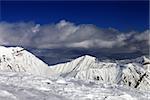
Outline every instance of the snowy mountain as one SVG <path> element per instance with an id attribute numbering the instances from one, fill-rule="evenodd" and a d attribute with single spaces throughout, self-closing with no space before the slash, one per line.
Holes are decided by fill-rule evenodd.
<path id="1" fill-rule="evenodd" d="M 119 84 L 125 85 L 140 89 L 149 90 L 150 90 L 150 59 L 147 58 L 143 56 L 143 57 L 137 59 L 133 62 L 119 63 L 105 62 L 101 62 L 96 59 L 96 58 L 91 56 L 85 55 L 69 62 L 52 66 L 50 66 L 51 70 L 55 73 L 56 76 L 69 77 L 73 77 L 79 79 L 87 80 L 87 79 L 99 81 L 104 83 Z"/>
<path id="2" fill-rule="evenodd" d="M 48 65 L 43 62 L 43 61 L 39 59 L 35 56 L 29 52 L 24 49 L 25 48 L 17 47 L 8 47 L 10 48 L 6 47 L 0 46 L 0 70 L 5 71 L 23 72 L 26 72 L 38 75 L 41 75 L 46 76 L 50 74 L 51 72 L 49 70 Z"/>
<path id="3" fill-rule="evenodd" d="M 98 100 L 150 100 L 150 58 L 143 56 L 136 59 L 128 60 L 113 61 L 106 60 L 108 61 L 100 61 L 94 57 L 88 55 L 82 56 L 73 60 L 69 62 L 59 64 L 51 66 L 49 66 L 41 60 L 23 48 L 19 47 L 6 47 L 0 46 L 0 100 L 30 100 L 28 99 L 37 100 L 52 100 L 50 99 L 57 100 Z"/>

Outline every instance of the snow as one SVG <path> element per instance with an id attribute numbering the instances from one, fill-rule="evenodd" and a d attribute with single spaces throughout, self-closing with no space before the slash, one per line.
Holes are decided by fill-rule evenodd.
<path id="1" fill-rule="evenodd" d="M 118 96 L 115 97 L 111 96 L 108 97 L 104 100 L 126 100 L 127 97 L 128 99 L 129 100 L 136 100 L 136 98 L 132 98 L 130 95 L 124 94 L 126 95 Z"/>
<path id="2" fill-rule="evenodd" d="M 7 48 L 7 47 L 0 46 L 0 70 L 8 71 L 23 72 L 28 72 L 33 74 L 47 76 L 51 74 L 51 72 L 49 70 L 48 65 L 43 62 L 43 61 L 39 59 L 29 52 L 24 49 L 25 48 L 17 47 L 11 47 Z"/>
<path id="3" fill-rule="evenodd" d="M 71 78 L 64 79 L 60 78 L 55 80 L 50 78 L 43 77 L 26 73 L 18 72 L 6 72 L 2 71 L 4 72 L 0 72 L 0 100 L 31 100 L 29 99 L 36 100 L 142 100 L 146 100 L 150 99 L 150 93 L 148 92 L 141 92 L 131 88 L 127 87 L 122 87 L 124 86 L 105 84 L 97 83 L 93 81 L 84 81 L 76 79 L 69 79 Z"/>
<path id="4" fill-rule="evenodd" d="M 150 90 L 150 59 L 143 57 L 137 59 L 133 62 L 125 63 L 103 62 L 97 61 L 97 59 L 96 58 L 91 56 L 85 55 L 69 62 L 56 65 L 52 66 L 50 66 L 50 68 L 55 75 L 55 76 L 60 77 L 60 76 L 65 77 L 73 77 L 78 79 L 87 80 L 94 80 L 99 81 L 104 83 L 117 84 L 121 84 L 125 85 L 142 90 Z"/>
<path id="5" fill-rule="evenodd" d="M 149 100 L 150 98 L 150 59 L 144 56 L 133 60 L 126 60 L 122 61 L 112 62 L 99 61 L 94 57 L 87 55 L 80 57 L 69 62 L 64 63 L 51 66 L 49 66 L 41 60 L 23 48 L 19 47 L 6 47 L 0 46 L 0 100 L 28 100 L 32 99 L 33 100 Z"/>

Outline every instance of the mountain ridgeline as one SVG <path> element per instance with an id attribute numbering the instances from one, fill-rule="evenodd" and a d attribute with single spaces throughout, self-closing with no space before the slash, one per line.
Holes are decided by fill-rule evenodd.
<path id="1" fill-rule="evenodd" d="M 23 72 L 30 73 L 36 75 L 40 75 L 46 77 L 55 77 L 74 78 L 84 80 L 91 80 L 98 81 L 104 83 L 115 84 L 119 84 L 128 86 L 142 90 L 150 90 L 150 60 L 149 58 L 144 56 L 131 60 L 119 60 L 115 62 L 101 61 L 99 61 L 94 57 L 88 55 L 82 56 L 73 60 L 69 62 L 59 64 L 55 65 L 49 66 L 41 60 L 23 48 L 19 47 L 6 47 L 0 46 L 0 70 L 3 71 Z"/>

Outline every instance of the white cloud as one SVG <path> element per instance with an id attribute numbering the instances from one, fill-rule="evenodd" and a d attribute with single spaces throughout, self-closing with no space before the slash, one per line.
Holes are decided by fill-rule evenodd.
<path id="1" fill-rule="evenodd" d="M 146 41 L 150 47 L 150 30 L 147 30 L 145 31 L 144 32 L 140 34 L 135 36 L 135 39 L 138 41 Z"/>
<path id="2" fill-rule="evenodd" d="M 101 29 L 95 26 L 90 24 L 86 24 L 76 25 L 73 23 L 63 20 L 58 23 L 54 24 L 51 24 L 41 25 L 30 22 L 27 23 L 23 22 L 14 23 L 0 22 L 0 44 L 3 45 L 18 45 L 34 47 L 39 48 L 54 48 L 65 47 L 84 48 L 105 48 L 110 49 L 121 48 L 129 45 L 131 47 L 135 49 L 128 49 L 131 50 L 136 50 L 136 49 L 138 45 L 135 46 L 135 42 L 146 41 L 143 43 L 149 43 L 149 30 L 146 31 L 142 33 L 134 32 L 132 32 L 124 33 L 112 28 L 105 29 Z"/>

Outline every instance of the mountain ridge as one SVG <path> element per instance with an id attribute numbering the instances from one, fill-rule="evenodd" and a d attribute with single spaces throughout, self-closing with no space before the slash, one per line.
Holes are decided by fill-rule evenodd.
<path id="1" fill-rule="evenodd" d="M 143 90 L 150 90 L 150 59 L 144 56 L 141 57 L 133 60 L 125 61 L 115 62 L 108 62 L 100 61 L 95 57 L 89 55 L 85 55 L 77 58 L 66 63 L 56 64 L 58 65 L 49 66 L 31 53 L 20 47 L 6 47 L 0 46 L 0 70 L 3 71 L 21 72 L 25 72 L 37 75 L 39 75 L 47 77 L 55 77 L 72 78 L 84 80 L 91 80 L 98 81 L 103 83 L 118 84 L 126 85 L 131 87 L 136 88 Z"/>
<path id="2" fill-rule="evenodd" d="M 0 46 L 0 69 L 3 71 L 11 71 L 18 72 L 16 71 L 23 72 L 28 72 L 33 74 L 47 76 L 48 73 L 51 73 L 47 71 L 49 70 L 48 65 L 38 58 L 31 53 L 27 51 L 23 48 L 19 47 L 8 47 L 10 48 L 6 47 Z"/>
<path id="3" fill-rule="evenodd" d="M 116 62 L 108 62 L 96 61 L 98 60 L 94 57 L 87 55 L 80 57 L 69 62 L 55 65 L 50 67 L 55 74 L 62 77 L 73 77 L 78 79 L 87 80 L 87 79 L 94 80 L 106 83 L 117 84 L 121 84 L 129 86 L 135 88 L 144 89 L 149 90 L 150 88 L 150 79 L 149 81 L 150 75 L 150 59 L 149 59 L 144 56 L 133 60 L 133 62 L 129 62 L 122 64 L 122 62 L 114 63 Z M 141 85 L 142 84 L 144 85 Z"/>

